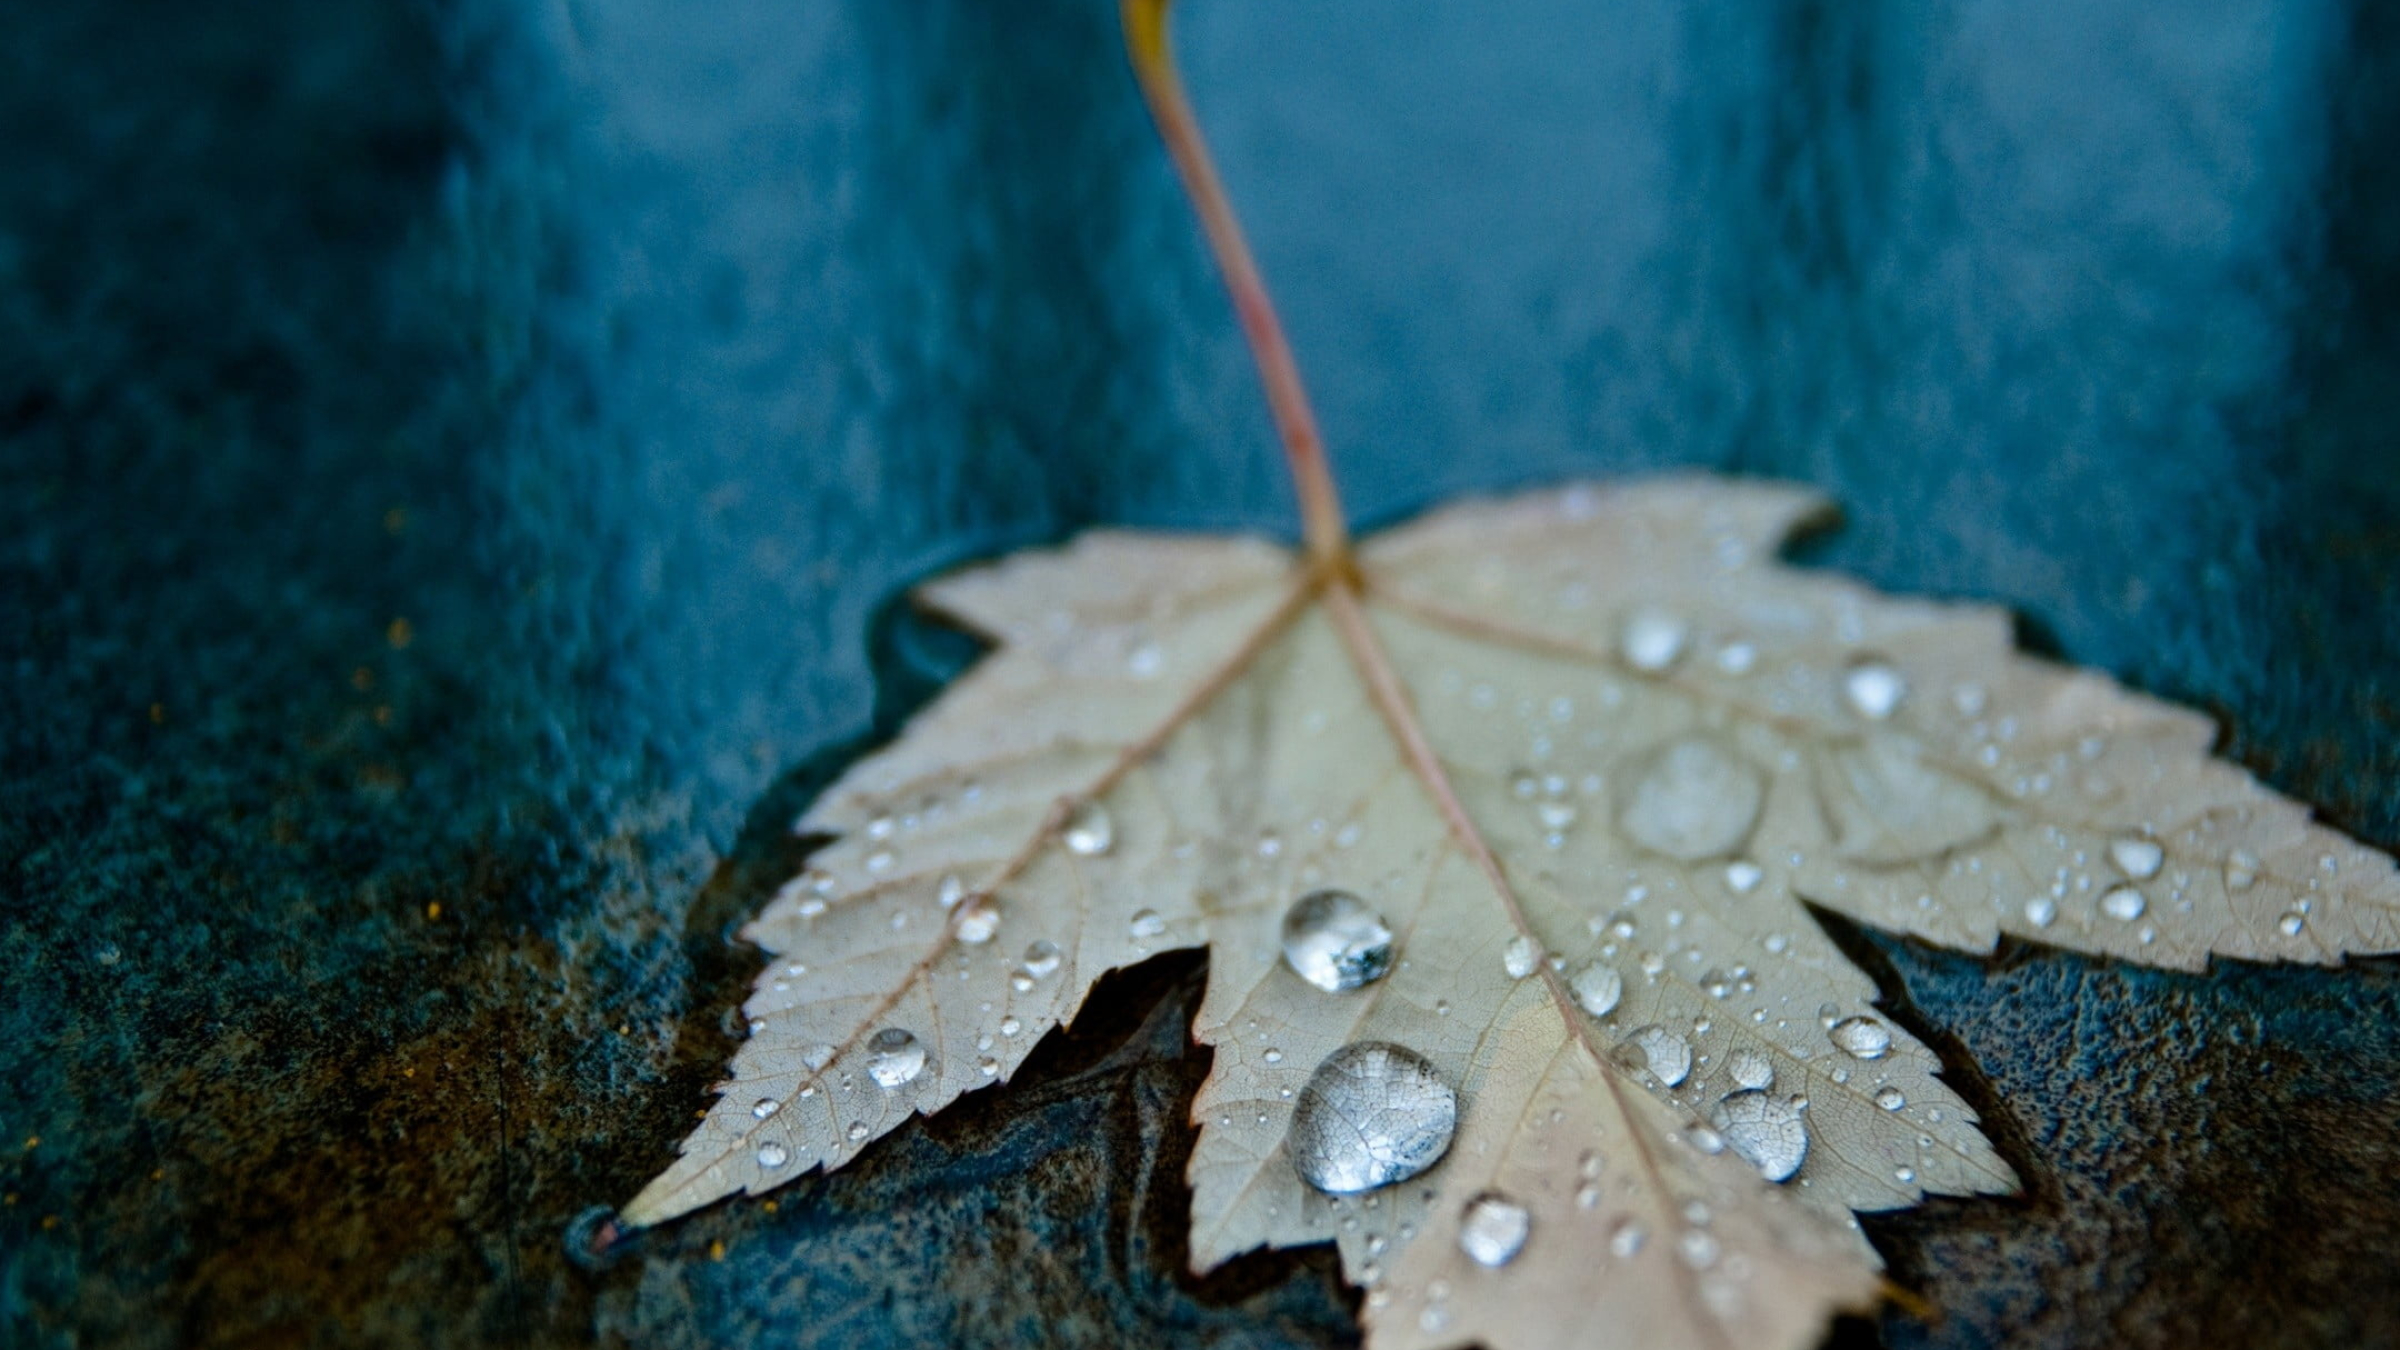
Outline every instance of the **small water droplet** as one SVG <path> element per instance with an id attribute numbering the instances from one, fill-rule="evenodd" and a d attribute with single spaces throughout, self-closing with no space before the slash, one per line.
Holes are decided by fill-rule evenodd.
<path id="1" fill-rule="evenodd" d="M 755 1118 L 764 1119 L 771 1117 L 779 1111 L 781 1104 L 777 1099 L 770 1097 L 764 1097 L 757 1100 L 752 1107 L 752 1113 Z"/>
<path id="2" fill-rule="evenodd" d="M 1912 1167 L 1902 1166 L 1896 1168 L 1894 1174 L 1896 1179 L 1903 1184 L 1911 1184 L 1915 1182 L 1917 1174 Z"/>
<path id="3" fill-rule="evenodd" d="M 1619 1005 L 1623 990 L 1623 978 L 1614 967 L 1602 961 L 1595 960 L 1583 966 L 1570 980 L 1570 990 L 1585 1012 L 1594 1017 L 1605 1017 Z"/>
<path id="4" fill-rule="evenodd" d="M 1888 1112 L 1900 1111 L 1906 1104 L 1905 1095 L 1897 1087 L 1885 1086 L 1876 1093 L 1874 1099 L 1876 1106 Z"/>
<path id="5" fill-rule="evenodd" d="M 1495 1269 L 1511 1263 L 1523 1248 L 1530 1233 L 1531 1219 L 1526 1207 L 1498 1192 L 1484 1191 L 1470 1200 L 1464 1210 L 1458 1235 L 1459 1248 L 1480 1265 Z"/>
<path id="6" fill-rule="evenodd" d="M 997 1060 L 987 1056 L 980 1059 L 978 1063 L 978 1070 L 981 1075 L 987 1077 L 996 1077 L 1000 1070 L 1000 1066 Z"/>
<path id="7" fill-rule="evenodd" d="M 1310 1185 L 1331 1195 L 1357 1194 L 1403 1181 L 1428 1169 L 1449 1149 L 1457 1118 L 1456 1095 L 1424 1058 L 1405 1048 L 1385 1042 L 1364 1041 L 1337 1048 L 1318 1066 L 1296 1100 L 1285 1147 L 1296 1169 Z"/>
<path id="8" fill-rule="evenodd" d="M 1744 860 L 1738 860 L 1727 864 L 1724 875 L 1727 887 L 1736 894 L 1748 894 L 1756 890 L 1763 879 L 1763 869 L 1754 863 Z"/>
<path id="9" fill-rule="evenodd" d="M 771 1141 L 760 1144 L 756 1150 L 756 1160 L 762 1168 L 773 1169 L 782 1167 L 790 1160 L 789 1148 L 780 1143 Z"/>
<path id="10" fill-rule="evenodd" d="M 1057 944 L 1047 939 L 1039 939 L 1028 945 L 1023 958 L 1023 967 L 1026 974 L 1035 979 L 1046 978 L 1058 970 L 1063 960 L 1063 952 Z"/>
<path id="11" fill-rule="evenodd" d="M 962 880 L 955 874 L 947 874 L 941 878 L 937 892 L 937 902 L 942 909 L 947 910 L 955 908 L 966 895 L 966 889 Z"/>
<path id="12" fill-rule="evenodd" d="M 1689 625 L 1678 616 L 1653 608 L 1642 608 L 1627 617 L 1621 633 L 1621 651 L 1626 662 L 1639 670 L 1654 673 L 1666 670 L 1682 657 L 1690 635 Z"/>
<path id="13" fill-rule="evenodd" d="M 1749 642 L 1737 641 L 1726 644 L 1717 654 L 1717 665 L 1722 672 L 1731 675 L 1745 674 L 1755 666 L 1758 654 L 1755 646 Z"/>
<path id="14" fill-rule="evenodd" d="M 1644 848 L 1688 863 L 1730 853 L 1746 838 L 1756 820 L 1765 795 L 1762 773 L 1712 735 L 1690 733 L 1663 744 L 1635 765 L 1631 775 L 1632 786 L 1621 807 L 1617 823 L 1628 838 Z"/>
<path id="15" fill-rule="evenodd" d="M 1274 1048 L 1269 1048 L 1263 1052 L 1263 1060 L 1269 1064 L 1279 1064 L 1284 1058 L 1283 1052 Z"/>
<path id="16" fill-rule="evenodd" d="M 1080 804 L 1070 813 L 1061 837 L 1069 851 L 1080 856 L 1095 856 L 1107 853 L 1114 844 L 1113 821 L 1106 808 L 1096 801 L 1087 801 Z"/>
<path id="17" fill-rule="evenodd" d="M 1658 1025 L 1648 1025 L 1634 1030 L 1627 1042 L 1638 1054 L 1637 1067 L 1645 1068 L 1661 1083 L 1670 1088 L 1678 1086 L 1688 1077 L 1692 1063 L 1691 1046 L 1681 1035 Z"/>
<path id="18" fill-rule="evenodd" d="M 1630 1219 L 1619 1219 L 1615 1225 L 1609 1239 L 1609 1248 L 1612 1254 L 1619 1258 L 1630 1258 L 1640 1251 L 1646 1240 L 1646 1231 L 1641 1224 Z"/>
<path id="19" fill-rule="evenodd" d="M 925 1066 L 927 1058 L 925 1048 L 915 1035 L 901 1028 L 887 1027 L 875 1033 L 867 1043 L 866 1071 L 871 1079 L 884 1089 L 896 1089 L 916 1079 Z"/>
<path id="20" fill-rule="evenodd" d="M 847 1139 L 853 1142 L 863 1141 L 869 1133 L 868 1128 L 863 1122 L 854 1122 L 847 1127 L 845 1132 Z"/>
<path id="21" fill-rule="evenodd" d="M 1712 1119 L 1731 1147 L 1771 1182 L 1784 1182 L 1799 1171 L 1808 1149 L 1808 1136 L 1799 1105 L 1761 1090 L 1749 1090 L 1728 1095 L 1717 1104 Z"/>
<path id="22" fill-rule="evenodd" d="M 1163 665 L 1163 653 L 1156 643 L 1144 642 L 1134 648 L 1129 654 L 1127 660 L 1128 673 L 1136 679 L 1148 679 L 1158 675 Z"/>
<path id="23" fill-rule="evenodd" d="M 2298 937 L 2305 929 L 2305 917 L 2297 912 L 2285 914 L 2279 922 L 2278 928 L 2286 937 Z"/>
<path id="24" fill-rule="evenodd" d="M 1542 951 L 1529 935 L 1520 934 L 1508 943 L 1503 954 L 1503 969 L 1511 979 L 1523 979 L 1533 974 L 1539 966 Z"/>
<path id="25" fill-rule="evenodd" d="M 824 1069 L 833 1060 L 837 1052 L 836 1047 L 828 1043 L 818 1043 L 807 1048 L 802 1055 L 802 1061 L 805 1067 L 812 1071 Z"/>
<path id="26" fill-rule="evenodd" d="M 979 898 L 959 912 L 954 927 L 959 941 L 972 945 L 981 945 L 991 940 L 996 934 L 1000 921 L 1000 908 L 989 896 Z"/>
<path id="27" fill-rule="evenodd" d="M 1132 936 L 1138 939 L 1157 937 L 1165 932 L 1168 926 L 1165 920 L 1152 909 L 1145 908 L 1136 911 L 1131 917 L 1129 928 Z"/>
<path id="28" fill-rule="evenodd" d="M 2129 922 L 2142 916 L 2146 909 L 2146 899 L 2141 891 L 2131 886 L 2118 886 L 2104 893 L 2098 902 L 2100 911 L 2110 918 L 2125 922 Z"/>
<path id="29" fill-rule="evenodd" d="M 870 873 L 879 874 L 889 871 L 896 863 L 896 856 L 889 850 L 878 850 L 867 857 L 864 863 L 865 869 Z"/>
<path id="30" fill-rule="evenodd" d="M 1003 1019 L 999 1026 L 999 1031 L 1004 1038 L 1014 1038 L 1021 1032 L 1022 1024 L 1018 1018 L 1012 1016 Z"/>
<path id="31" fill-rule="evenodd" d="M 1885 1024 L 1871 1017 L 1854 1016 L 1836 1021 L 1828 1030 L 1828 1035 L 1835 1047 L 1858 1059 L 1870 1060 L 1881 1058 L 1889 1052 L 1893 1043 L 1891 1031 Z"/>
<path id="32" fill-rule="evenodd" d="M 1379 914 L 1353 893 L 1336 889 L 1320 889 L 1304 895 L 1287 909 L 1281 928 L 1282 955 L 1286 965 L 1308 983 L 1328 993 L 1356 989 L 1383 977 L 1392 966 L 1394 936 Z"/>
<path id="33" fill-rule="evenodd" d="M 2057 909 L 2056 902 L 2047 896 L 2035 896 L 2027 900 L 2024 905 L 2024 912 L 2028 921 L 2037 927 L 2047 927 L 2056 919 Z"/>
<path id="34" fill-rule="evenodd" d="M 2248 851 L 2237 849 L 2228 855 L 2224 868 L 2225 885 L 2232 891 L 2245 891 L 2254 886 L 2258 878 L 2261 864 L 2256 856 Z"/>
<path id="35" fill-rule="evenodd" d="M 1710 1234 L 1700 1229 L 1690 1229 L 1681 1234 L 1676 1243 L 1676 1251 L 1686 1265 L 1695 1270 L 1705 1270 L 1716 1262 L 1720 1250 L 1718 1241 Z"/>
<path id="36" fill-rule="evenodd" d="M 1774 1066 L 1767 1056 L 1753 1049 L 1744 1048 L 1733 1052 L 1726 1061 L 1728 1076 L 1740 1087 L 1748 1089 L 1765 1089 L 1772 1085 L 1774 1077 Z"/>
<path id="37" fill-rule="evenodd" d="M 2136 837 L 2124 837 L 2112 841 L 2109 846 L 2110 859 L 2131 880 L 2146 880 L 2156 875 L 2163 865 L 2164 853 L 2162 846 L 2152 840 Z"/>
<path id="38" fill-rule="evenodd" d="M 1537 815 L 1544 828 L 1554 831 L 1562 831 L 1570 827 L 1578 817 L 1577 807 L 1569 803 L 1557 801 L 1544 801 L 1537 808 Z"/>
<path id="39" fill-rule="evenodd" d="M 1896 667 L 1880 657 L 1863 657 L 1851 664 L 1843 674 L 1842 689 L 1846 702 L 1859 715 L 1874 720 L 1887 720 L 1896 710 L 1907 694 L 1907 683 Z"/>

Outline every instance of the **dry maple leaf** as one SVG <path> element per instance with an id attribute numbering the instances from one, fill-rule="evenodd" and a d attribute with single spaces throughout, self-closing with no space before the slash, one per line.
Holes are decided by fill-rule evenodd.
<path id="1" fill-rule="evenodd" d="M 2197 969 L 2213 956 L 2321 962 L 2400 946 L 2400 888 L 2391 861 L 2308 822 L 2305 810 L 2208 755 L 2210 723 L 2092 676 L 2016 655 L 1999 611 L 1892 599 L 1775 561 L 1778 545 L 1824 504 L 1802 488 L 1697 477 L 1460 504 L 1351 549 L 1282 340 L 1163 61 L 1155 4 L 1127 7 L 1137 60 L 1256 343 L 1309 515 L 1305 552 L 1242 539 L 1099 534 L 934 583 L 922 599 L 998 646 L 886 749 L 852 768 L 796 826 L 833 839 L 744 933 L 774 957 L 746 1008 L 752 1030 L 709 1117 L 620 1218 L 634 1227 L 846 1161 L 909 1117 L 1008 1078 L 1105 972 L 1172 948 L 1209 947 L 1208 991 L 1194 1032 L 1216 1055 L 1194 1108 L 1191 1259 L 1200 1270 L 1254 1247 L 1337 1242 L 1374 1346 L 1794 1347 L 1814 1343 L 1834 1310 L 1870 1306 L 1880 1283 L 1851 1213 L 2016 1185 L 1926 1047 L 1874 1011 L 1875 986 L 1832 945 L 1804 905 L 1979 953 L 2004 933 L 2151 964 Z"/>

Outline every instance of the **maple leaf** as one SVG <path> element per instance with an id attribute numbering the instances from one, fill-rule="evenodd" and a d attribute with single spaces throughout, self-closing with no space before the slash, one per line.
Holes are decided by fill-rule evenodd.
<path id="1" fill-rule="evenodd" d="M 2391 861 L 2308 822 L 2306 810 L 2209 757 L 2210 723 L 2095 676 L 2016 655 L 2000 611 L 1893 599 L 1776 561 L 1776 548 L 1825 504 L 1795 486 L 1694 477 L 1460 504 L 1351 548 L 1281 336 L 1164 63 L 1157 5 L 1128 4 L 1135 54 L 1256 345 L 1308 515 L 1304 552 L 1253 540 L 1102 533 L 935 582 L 921 599 L 997 646 L 889 747 L 851 768 L 795 826 L 832 839 L 743 933 L 768 953 L 728 1083 L 674 1165 L 623 1210 L 632 1227 L 843 1163 L 907 1119 L 1009 1077 L 1106 972 L 1173 948 L 1208 947 L 1208 989 L 1193 1032 L 1216 1056 L 1194 1106 L 1191 1260 L 1201 1270 L 1254 1247 L 1336 1242 L 1375 1346 L 1800 1346 L 1878 1295 L 1877 1262 L 1851 1215 L 2016 1185 L 1926 1047 L 1875 1009 L 1877 989 L 1828 939 L 1806 906 L 1979 953 L 2007 934 L 2151 964 L 2197 969 L 2214 956 L 2319 962 L 2400 947 L 2400 886 Z"/>

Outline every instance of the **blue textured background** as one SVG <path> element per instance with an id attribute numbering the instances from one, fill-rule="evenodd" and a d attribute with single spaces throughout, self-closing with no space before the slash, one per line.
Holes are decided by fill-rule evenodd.
<path id="1" fill-rule="evenodd" d="M 1247 356 L 1117 52 L 1108 0 L 670 4 L 662 0 L 120 0 L 10 9 L 0 64 L 0 747 L 0 1344 L 1339 1344 L 1356 1331 L 1325 1253 L 1250 1257 L 1204 1282 L 1181 1274 L 1183 1106 L 1207 1063 L 1184 1039 L 1200 966 L 1172 959 L 1120 978 L 1023 1080 L 888 1139 L 851 1171 L 680 1222 L 604 1264 L 567 1259 L 569 1224 L 655 1172 L 723 1061 L 752 958 L 726 936 L 795 862 L 779 822 L 967 655 L 886 602 L 937 566 L 1104 522 L 1287 530 L 1292 517 Z M 1353 510 L 1385 521 L 1460 489 L 1687 464 L 1808 480 L 1843 501 L 1850 523 L 1804 553 L 1890 589 L 2005 601 L 2032 645 L 2221 715 L 2232 755 L 2375 844 L 2400 833 L 2400 14 L 2371 0 L 1938 3 L 1187 0 L 1185 66 L 1312 380 Z M 2392 963 L 2170 977 L 2023 948 L 1978 961 L 1842 930 L 1985 1113 L 2031 1192 L 1872 1220 L 1896 1275 L 1944 1313 L 1842 1327 L 1846 1344 L 2400 1345 L 2400 974 Z"/>

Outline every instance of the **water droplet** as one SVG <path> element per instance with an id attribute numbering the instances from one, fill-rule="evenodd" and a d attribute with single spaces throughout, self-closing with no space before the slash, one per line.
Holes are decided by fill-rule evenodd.
<path id="1" fill-rule="evenodd" d="M 1163 665 L 1163 653 L 1156 643 L 1144 642 L 1133 649 L 1128 655 L 1127 668 L 1130 675 L 1137 679 L 1148 679 L 1158 675 Z"/>
<path id="2" fill-rule="evenodd" d="M 1263 1052 L 1264 1061 L 1269 1064 L 1279 1064 L 1285 1057 L 1279 1049 L 1270 1048 Z"/>
<path id="3" fill-rule="evenodd" d="M 2305 929 L 2305 917 L 2297 912 L 2285 914 L 2279 922 L 2278 928 L 2286 937 L 2298 937 Z"/>
<path id="4" fill-rule="evenodd" d="M 1331 1195 L 1356 1194 L 1403 1181 L 1431 1167 L 1449 1149 L 1457 1119 L 1456 1095 L 1424 1058 L 1405 1048 L 1385 1042 L 1363 1041 L 1338 1048 L 1318 1066 L 1296 1100 L 1286 1146 L 1295 1168 L 1309 1184 Z"/>
<path id="5" fill-rule="evenodd" d="M 807 1048 L 802 1055 L 802 1061 L 805 1067 L 812 1071 L 824 1069 L 833 1060 L 837 1052 L 836 1047 L 828 1043 L 818 1043 Z"/>
<path id="6" fill-rule="evenodd" d="M 1738 860 L 1727 864 L 1724 875 L 1727 887 L 1736 894 L 1748 894 L 1756 890 L 1763 879 L 1763 871 L 1757 864 L 1744 860 Z"/>
<path id="7" fill-rule="evenodd" d="M 1097 856 L 1109 851 L 1114 841 L 1113 821 L 1105 807 L 1095 801 L 1088 801 L 1078 805 L 1070 814 L 1062 834 L 1063 841 L 1070 852 L 1083 856 Z"/>
<path id="8" fill-rule="evenodd" d="M 994 1058 L 984 1057 L 978 1061 L 978 1070 L 981 1075 L 987 1077 L 996 1077 L 1000 1069 L 1000 1065 Z"/>
<path id="9" fill-rule="evenodd" d="M 1842 692 L 1847 703 L 1858 714 L 1873 720 L 1887 720 L 1902 702 L 1907 692 L 1907 683 L 1898 670 L 1880 657 L 1864 657 L 1852 663 L 1845 672 L 1842 681 Z"/>
<path id="10" fill-rule="evenodd" d="M 2227 888 L 2234 891 L 2246 891 L 2256 884 L 2260 869 L 2259 859 L 2249 851 L 2236 849 L 2228 855 L 2224 868 L 2224 877 Z"/>
<path id="11" fill-rule="evenodd" d="M 1764 795 L 1764 776 L 1715 737 L 1692 733 L 1664 743 L 1633 768 L 1633 787 L 1622 804 L 1618 825 L 1635 844 L 1682 861 L 1694 862 L 1732 852 L 1747 836 L 1757 818 Z"/>
<path id="12" fill-rule="evenodd" d="M 1004 1037 L 1013 1039 L 1020 1033 L 1022 1026 L 1020 1020 L 1012 1016 L 1003 1019 L 999 1026 L 1000 1033 Z"/>
<path id="13" fill-rule="evenodd" d="M 1537 815 L 1542 825 L 1549 830 L 1562 831 L 1571 826 L 1577 818 L 1577 808 L 1570 803 L 1555 801 L 1544 801 L 1537 807 Z"/>
<path id="14" fill-rule="evenodd" d="M 1898 1087 L 1887 1086 L 1882 1088 L 1875 1094 L 1874 1101 L 1878 1107 L 1888 1112 L 1900 1111 L 1906 1104 L 1906 1097 Z"/>
<path id="15" fill-rule="evenodd" d="M 1664 671 L 1682 657 L 1690 635 L 1689 625 L 1678 616 L 1653 608 L 1643 608 L 1628 616 L 1621 633 L 1621 652 L 1626 662 L 1639 670 L 1654 673 Z"/>
<path id="16" fill-rule="evenodd" d="M 1749 642 L 1737 641 L 1726 644 L 1717 654 L 1717 665 L 1722 672 L 1731 675 L 1745 674 L 1755 666 L 1758 654 L 1756 647 Z"/>
<path id="17" fill-rule="evenodd" d="M 1623 990 L 1623 978 L 1616 969 L 1602 961 L 1594 960 L 1581 968 L 1570 980 L 1570 988 L 1579 1005 L 1592 1017 L 1605 1017 L 1619 1005 Z"/>
<path id="18" fill-rule="evenodd" d="M 1775 1068 L 1767 1056 L 1755 1050 L 1744 1048 L 1733 1052 L 1728 1058 L 1726 1064 L 1728 1075 L 1740 1087 L 1748 1089 L 1764 1089 L 1772 1086 Z"/>
<path id="19" fill-rule="evenodd" d="M 901 1028 L 887 1027 L 875 1033 L 867 1043 L 866 1071 L 871 1079 L 884 1089 L 897 1089 L 917 1078 L 925 1066 L 927 1058 L 925 1048 L 913 1034 Z"/>
<path id="20" fill-rule="evenodd" d="M 1638 1054 L 1637 1067 L 1645 1068 L 1661 1083 L 1670 1088 L 1678 1086 L 1688 1077 L 1693 1062 L 1690 1044 L 1677 1033 L 1656 1025 L 1647 1025 L 1634 1031 L 1627 1042 Z"/>
<path id="21" fill-rule="evenodd" d="M 1540 948 L 1529 935 L 1520 934 L 1507 944 L 1503 954 L 1503 965 L 1505 973 L 1512 979 L 1522 979 L 1532 975 L 1539 966 L 1541 955 Z"/>
<path id="22" fill-rule="evenodd" d="M 1145 908 L 1136 911 L 1130 918 L 1130 934 L 1139 940 L 1163 935 L 1168 926 L 1165 920 L 1152 909 Z"/>
<path id="23" fill-rule="evenodd" d="M 1498 1192 L 1484 1191 L 1470 1200 L 1464 1210 L 1458 1235 L 1459 1248 L 1478 1263 L 1488 1268 L 1499 1268 L 1512 1262 L 1524 1246 L 1530 1232 L 1531 1220 L 1527 1208 Z"/>
<path id="24" fill-rule="evenodd" d="M 1646 1240 L 1646 1231 L 1642 1225 L 1630 1219 L 1620 1219 L 1615 1225 L 1609 1240 L 1609 1249 L 1617 1258 L 1630 1258 L 1640 1251 Z"/>
<path id="25" fill-rule="evenodd" d="M 1710 1233 L 1697 1229 L 1686 1230 L 1678 1239 L 1676 1246 L 1677 1253 L 1687 1266 L 1695 1270 L 1705 1270 L 1716 1262 L 1720 1250 L 1718 1241 Z"/>
<path id="26" fill-rule="evenodd" d="M 1881 1058 L 1889 1052 L 1893 1043 L 1891 1031 L 1886 1025 L 1871 1017 L 1856 1016 L 1838 1020 L 1828 1030 L 1828 1037 L 1837 1048 L 1856 1058 L 1868 1060 Z"/>
<path id="27" fill-rule="evenodd" d="M 1026 974 L 1035 979 L 1046 978 L 1058 970 L 1063 960 L 1063 952 L 1057 944 L 1047 939 L 1039 939 L 1028 945 L 1023 958 L 1023 967 Z"/>
<path id="28" fill-rule="evenodd" d="M 972 945 L 980 945 L 992 940 L 1000 924 L 999 906 L 988 897 L 979 897 L 975 902 L 960 911 L 954 925 L 959 941 Z"/>
<path id="29" fill-rule="evenodd" d="M 756 1150 L 756 1160 L 762 1168 L 773 1169 L 782 1167 L 790 1160 L 789 1148 L 780 1143 L 770 1141 L 759 1145 Z"/>
<path id="30" fill-rule="evenodd" d="M 867 857 L 864 863 L 865 869 L 871 873 L 878 874 L 889 871 L 896 863 L 896 856 L 890 850 L 878 850 Z"/>
<path id="31" fill-rule="evenodd" d="M 2139 918 L 2146 911 L 2146 899 L 2141 891 L 2131 886 L 2118 886 L 2104 893 L 2098 903 L 2102 913 L 2113 919 L 2128 922 Z"/>
<path id="32" fill-rule="evenodd" d="M 1304 895 L 1287 909 L 1281 928 L 1282 954 L 1286 965 L 1308 983 L 1329 993 L 1356 989 L 1383 977 L 1393 964 L 1393 934 L 1380 916 L 1356 895 L 1337 889 L 1321 889 Z"/>
<path id="33" fill-rule="evenodd" d="M 863 1122 L 854 1122 L 847 1127 L 846 1136 L 851 1142 L 863 1141 L 869 1133 L 868 1128 Z"/>
<path id="34" fill-rule="evenodd" d="M 1748 1090 L 1723 1097 L 1713 1112 L 1714 1122 L 1730 1146 L 1771 1182 L 1783 1182 L 1798 1172 L 1807 1151 L 1808 1137 L 1800 1106 L 1761 1090 Z"/>
<path id="35" fill-rule="evenodd" d="M 962 880 L 955 874 L 947 874 L 941 878 L 937 892 L 937 902 L 942 909 L 947 910 L 955 908 L 966 895 L 966 889 Z"/>
<path id="36" fill-rule="evenodd" d="M 2125 837 L 2112 841 L 2108 848 L 2111 859 L 2128 878 L 2135 880 L 2146 880 L 2158 874 L 2164 860 L 2164 849 L 2155 841 L 2137 837 Z"/>
<path id="37" fill-rule="evenodd" d="M 755 1118 L 764 1119 L 771 1117 L 779 1111 L 781 1104 L 777 1099 L 770 1097 L 764 1097 L 756 1101 L 752 1108 L 752 1113 Z"/>
<path id="38" fill-rule="evenodd" d="M 1904 1184 L 1910 1184 L 1915 1182 L 1917 1174 L 1912 1167 L 1902 1166 L 1895 1169 L 1894 1175 L 1897 1180 Z"/>
<path id="39" fill-rule="evenodd" d="M 2048 927 L 2056 918 L 2057 908 L 2055 903 L 2049 896 L 2035 896 L 2027 900 L 2024 905 L 2024 912 L 2028 921 L 2037 927 Z"/>

